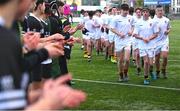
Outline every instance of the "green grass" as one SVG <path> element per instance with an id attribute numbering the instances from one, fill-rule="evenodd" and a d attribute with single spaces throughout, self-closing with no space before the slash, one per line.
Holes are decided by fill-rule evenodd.
<path id="1" fill-rule="evenodd" d="M 128 86 L 118 85 L 106 84 L 102 84 L 86 82 L 75 81 L 75 85 L 73 87 L 84 91 L 87 93 L 88 97 L 85 103 L 84 103 L 79 107 L 75 110 L 150 110 L 176 110 L 180 109 L 180 91 L 169 90 L 149 88 L 145 88 Z M 96 56 L 94 51 L 92 63 L 88 63 L 86 59 L 83 58 L 82 50 L 80 50 L 80 45 L 76 44 L 73 49 L 72 54 L 72 58 L 69 62 L 68 66 L 70 71 L 73 75 L 73 78 L 78 79 L 83 79 L 103 81 L 113 82 L 117 83 L 117 69 L 116 65 L 106 60 L 104 60 L 104 56 Z M 179 36 L 180 26 L 180 21 L 176 20 L 171 22 L 172 26 L 172 30 L 170 34 L 170 47 L 169 60 L 178 60 L 176 61 L 168 61 L 168 80 L 161 79 L 151 82 L 151 85 L 164 87 L 171 88 L 180 88 L 180 49 L 180 40 Z M 128 83 L 142 85 L 143 83 L 143 75 L 139 76 L 139 77 L 135 75 L 135 68 L 131 63 L 129 72 L 130 80 Z M 58 67 L 55 62 L 53 73 L 58 73 Z M 78 32 L 74 35 L 79 37 L 82 35 Z"/>

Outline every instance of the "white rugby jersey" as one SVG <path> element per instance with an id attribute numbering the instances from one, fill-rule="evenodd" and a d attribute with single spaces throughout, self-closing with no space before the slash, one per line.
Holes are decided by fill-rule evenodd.
<path id="1" fill-rule="evenodd" d="M 131 36 L 128 36 L 128 32 L 131 31 L 132 27 L 133 20 L 131 16 L 128 16 L 124 17 L 120 15 L 117 15 L 119 16 L 115 16 L 117 17 L 112 21 L 111 26 L 113 28 L 120 32 L 122 32 L 125 36 L 126 37 L 122 38 L 118 36 L 115 37 L 115 41 L 120 43 L 123 44 L 121 45 L 126 44 L 131 42 Z"/>
<path id="2" fill-rule="evenodd" d="M 97 26 L 101 26 L 97 28 L 98 27 L 95 28 L 97 33 L 100 33 L 101 31 L 100 27 L 103 25 L 103 21 L 101 17 L 95 16 L 94 17 L 94 24 Z"/>
<path id="3" fill-rule="evenodd" d="M 139 21 L 142 20 L 142 16 L 141 18 L 137 18 L 137 16 L 133 16 L 133 23 L 132 24 L 134 28 L 135 31 L 135 28 L 138 26 L 136 26 Z M 135 42 L 138 43 L 139 41 L 139 39 L 134 38 Z M 134 34 L 134 31 L 133 32 Z"/>
<path id="4" fill-rule="evenodd" d="M 159 28 L 155 23 L 153 20 L 145 20 L 141 19 L 143 20 L 138 21 L 136 27 L 134 31 L 134 33 L 140 35 L 140 37 L 147 38 L 148 38 L 154 34 L 159 32 Z M 155 48 L 155 39 L 152 40 L 147 43 L 146 43 L 142 40 L 140 40 L 138 45 L 139 49 L 148 49 Z"/>
<path id="5" fill-rule="evenodd" d="M 84 23 L 84 27 L 89 31 L 88 33 L 93 36 L 93 35 L 96 31 L 94 27 L 94 18 L 92 19 L 88 18 L 90 17 L 85 17 L 83 23 Z"/>
<path id="6" fill-rule="evenodd" d="M 111 26 L 113 23 L 113 19 L 117 17 L 113 15 L 109 15 L 107 19 L 107 23 L 106 23 L 109 27 L 113 27 Z M 116 35 L 111 31 L 109 31 L 109 35 Z"/>
<path id="7" fill-rule="evenodd" d="M 167 31 L 170 27 L 171 28 L 170 24 L 170 20 L 167 18 L 163 16 L 162 18 L 157 18 L 157 16 L 155 16 L 154 19 L 153 19 L 160 29 L 160 32 L 157 38 L 155 38 L 155 42 L 158 44 L 170 43 L 169 42 L 169 40 L 168 35 L 166 35 L 164 34 L 166 30 Z"/>
<path id="8" fill-rule="evenodd" d="M 103 22 L 103 24 L 107 24 L 108 16 L 107 14 L 103 14 L 102 13 L 101 18 Z"/>

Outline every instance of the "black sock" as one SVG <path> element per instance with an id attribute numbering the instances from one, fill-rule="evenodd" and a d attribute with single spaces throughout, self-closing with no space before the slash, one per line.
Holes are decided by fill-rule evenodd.
<path id="1" fill-rule="evenodd" d="M 166 69 L 160 69 L 162 70 L 162 74 L 166 74 Z"/>
<path id="2" fill-rule="evenodd" d="M 122 72 L 120 74 L 119 72 L 119 76 L 121 77 L 122 80 L 123 78 L 123 72 Z"/>
<path id="3" fill-rule="evenodd" d="M 160 73 L 160 71 L 156 71 L 156 74 L 159 75 Z"/>
<path id="4" fill-rule="evenodd" d="M 128 70 L 126 69 L 124 69 L 124 73 L 125 77 L 128 77 Z"/>
<path id="5" fill-rule="evenodd" d="M 149 76 L 144 76 L 145 79 L 149 78 L 147 77 Z"/>
<path id="6" fill-rule="evenodd" d="M 141 73 L 141 68 L 139 66 L 137 69 L 138 74 L 140 71 Z"/>

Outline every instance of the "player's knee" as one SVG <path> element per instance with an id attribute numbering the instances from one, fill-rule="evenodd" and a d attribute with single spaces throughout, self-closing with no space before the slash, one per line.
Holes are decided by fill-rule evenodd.
<path id="1" fill-rule="evenodd" d="M 162 57 L 163 59 L 167 59 L 168 57 L 168 55 L 167 54 L 163 54 Z"/>
<path id="2" fill-rule="evenodd" d="M 167 62 L 165 61 L 167 61 L 167 57 L 162 57 L 163 61 Z"/>
<path id="3" fill-rule="evenodd" d="M 123 59 L 119 59 L 119 63 L 122 64 L 124 63 L 124 60 Z"/>
<path id="4" fill-rule="evenodd" d="M 127 57 L 125 60 L 125 63 L 129 63 L 130 61 Z"/>
<path id="5" fill-rule="evenodd" d="M 148 60 L 144 60 L 144 65 L 148 65 L 149 64 Z"/>
<path id="6" fill-rule="evenodd" d="M 87 44 L 88 47 L 92 47 L 92 44 L 90 43 Z"/>

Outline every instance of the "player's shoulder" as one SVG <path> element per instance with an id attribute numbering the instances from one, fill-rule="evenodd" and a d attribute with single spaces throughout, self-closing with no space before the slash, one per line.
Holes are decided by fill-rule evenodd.
<path id="1" fill-rule="evenodd" d="M 137 19 L 136 15 L 133 15 L 132 17 L 135 21 Z"/>
<path id="2" fill-rule="evenodd" d="M 147 20 L 151 23 L 156 23 L 157 21 L 158 20 L 154 18 L 152 19 Z"/>
<path id="3" fill-rule="evenodd" d="M 42 21 L 32 13 L 31 12 L 27 18 L 28 20 L 33 21 L 40 21 L 38 22 Z"/>
<path id="4" fill-rule="evenodd" d="M 133 17 L 133 16 L 128 14 L 127 17 L 128 18 L 132 19 Z"/>
<path id="5" fill-rule="evenodd" d="M 89 17 L 87 16 L 88 17 L 84 17 L 83 20 L 85 21 L 89 20 Z"/>
<path id="6" fill-rule="evenodd" d="M 163 15 L 163 20 L 169 22 L 170 20 L 170 19 L 164 16 Z"/>
<path id="7" fill-rule="evenodd" d="M 118 15 L 114 16 L 115 17 L 111 16 L 112 21 L 118 21 L 120 18 L 120 16 Z"/>
<path id="8" fill-rule="evenodd" d="M 132 21 L 134 19 L 132 15 L 127 15 L 127 19 L 131 20 Z"/>
<path id="9" fill-rule="evenodd" d="M 95 14 L 93 17 L 94 20 L 98 19 L 98 18 Z"/>

